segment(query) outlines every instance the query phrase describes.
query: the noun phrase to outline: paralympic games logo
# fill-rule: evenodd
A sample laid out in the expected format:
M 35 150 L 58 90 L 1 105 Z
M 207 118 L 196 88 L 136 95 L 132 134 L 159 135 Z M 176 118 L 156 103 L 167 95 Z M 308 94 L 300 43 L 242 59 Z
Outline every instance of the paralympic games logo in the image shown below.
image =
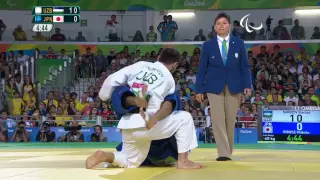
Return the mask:
M 58 75 L 58 66 L 54 66 L 56 65 L 52 66 L 51 66 L 48 71 L 53 75 L 56 76 Z
M 245 28 L 247 32 L 251 33 L 252 32 L 255 30 L 261 30 L 263 28 L 263 24 L 261 23 L 262 24 L 258 27 L 254 27 L 249 24 L 248 25 L 248 21 L 250 14 L 247 14 L 247 15 L 243 17 L 240 21 L 240 23 L 241 27 Z M 245 26 L 243 23 L 244 19 L 245 21 Z

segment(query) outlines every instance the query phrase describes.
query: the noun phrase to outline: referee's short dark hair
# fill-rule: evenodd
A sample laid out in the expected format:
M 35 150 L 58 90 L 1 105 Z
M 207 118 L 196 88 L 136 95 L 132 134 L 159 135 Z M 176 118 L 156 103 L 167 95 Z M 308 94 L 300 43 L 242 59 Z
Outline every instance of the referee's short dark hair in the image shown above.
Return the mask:
M 181 55 L 176 49 L 172 48 L 166 48 L 164 49 L 163 49 L 159 57 L 159 62 L 161 62 L 168 65 L 171 64 L 178 62 L 180 62 L 181 58 Z
M 223 18 L 227 19 L 227 20 L 230 25 L 231 21 L 230 16 L 225 13 L 219 13 L 215 19 L 214 22 L 215 25 L 216 23 L 219 19 Z

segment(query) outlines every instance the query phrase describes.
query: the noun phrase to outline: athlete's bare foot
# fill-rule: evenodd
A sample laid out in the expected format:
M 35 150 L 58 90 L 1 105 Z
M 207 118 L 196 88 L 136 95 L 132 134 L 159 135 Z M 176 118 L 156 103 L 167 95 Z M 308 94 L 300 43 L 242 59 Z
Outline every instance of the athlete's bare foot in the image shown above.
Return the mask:
M 86 163 L 86 167 L 87 169 L 91 169 L 95 166 L 103 162 L 107 162 L 112 163 L 114 158 L 113 153 L 109 153 L 99 150 L 97 151 L 93 154 L 87 158 Z
M 203 167 L 203 166 L 199 164 L 189 160 L 185 161 L 182 162 L 181 160 L 179 163 L 179 160 L 176 164 L 176 168 L 179 169 L 199 169 Z

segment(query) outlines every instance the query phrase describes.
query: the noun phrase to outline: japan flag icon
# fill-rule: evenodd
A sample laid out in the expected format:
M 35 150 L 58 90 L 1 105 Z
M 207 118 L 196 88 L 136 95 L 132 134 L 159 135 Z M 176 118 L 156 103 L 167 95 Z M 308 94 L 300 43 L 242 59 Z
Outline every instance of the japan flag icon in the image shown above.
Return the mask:
M 263 129 L 263 133 L 273 133 L 273 127 L 271 126 L 264 126 Z

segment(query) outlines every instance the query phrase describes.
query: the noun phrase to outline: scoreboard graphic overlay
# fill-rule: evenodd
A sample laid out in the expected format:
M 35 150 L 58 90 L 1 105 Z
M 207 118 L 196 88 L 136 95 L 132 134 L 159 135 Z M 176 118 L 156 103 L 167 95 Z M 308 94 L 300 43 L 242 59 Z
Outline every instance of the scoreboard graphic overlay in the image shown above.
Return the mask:
M 262 106 L 260 113 L 261 121 L 262 141 L 289 141 L 312 142 L 320 142 L 320 107 L 316 106 Z
M 53 29 L 53 25 L 57 23 L 79 23 L 80 21 L 80 7 L 78 6 L 37 6 L 33 8 L 32 12 L 33 16 L 32 23 L 34 23 L 34 25 L 32 29 L 33 32 L 49 32 Z

